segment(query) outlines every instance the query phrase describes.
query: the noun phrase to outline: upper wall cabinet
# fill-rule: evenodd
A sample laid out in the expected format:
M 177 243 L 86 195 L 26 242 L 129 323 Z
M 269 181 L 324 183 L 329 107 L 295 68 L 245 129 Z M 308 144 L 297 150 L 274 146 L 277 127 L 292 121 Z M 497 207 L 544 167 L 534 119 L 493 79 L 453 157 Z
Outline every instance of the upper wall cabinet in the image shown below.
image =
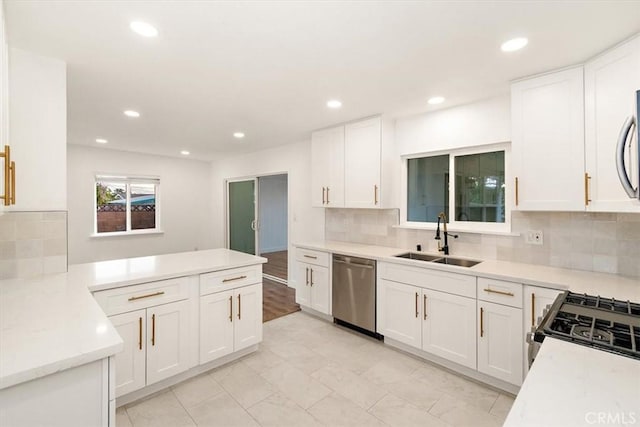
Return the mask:
M 392 194 L 394 176 L 393 160 L 398 157 L 393 155 L 392 141 L 393 125 L 380 117 L 372 118 L 312 133 L 312 206 L 323 207 L 369 208 L 396 208 Z
M 590 177 L 588 183 L 589 195 L 588 210 L 597 211 L 640 211 L 640 203 L 628 197 L 620 183 L 617 172 L 615 159 L 618 136 L 626 119 L 635 113 L 636 91 L 640 90 L 640 35 L 633 39 L 597 57 L 585 65 L 585 171 Z M 626 162 L 629 169 L 635 172 L 634 186 L 638 186 L 638 156 L 628 154 L 637 151 L 638 142 L 633 138 L 631 150 L 626 150 Z
M 312 205 L 315 207 L 344 207 L 345 198 L 344 197 L 344 147 L 345 143 L 344 132 L 344 126 L 313 132 L 312 137 Z
M 584 130 L 583 67 L 577 67 L 513 83 L 511 90 L 512 112 L 512 151 L 515 182 L 514 183 L 516 209 L 529 210 L 561 210 L 565 211 L 584 210 Z
M 10 95 L 9 104 L 9 126 L 11 134 L 11 157 L 15 162 L 15 204 L 10 210 L 29 211 L 66 210 L 66 132 L 66 64 L 59 60 L 16 49 L 10 49 L 9 86 Z

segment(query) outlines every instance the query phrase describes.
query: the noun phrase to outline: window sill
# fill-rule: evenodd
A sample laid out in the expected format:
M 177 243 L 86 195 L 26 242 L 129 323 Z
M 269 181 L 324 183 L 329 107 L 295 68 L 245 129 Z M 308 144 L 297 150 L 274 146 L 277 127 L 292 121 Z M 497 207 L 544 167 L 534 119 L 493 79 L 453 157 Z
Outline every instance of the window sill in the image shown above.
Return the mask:
M 134 236 L 149 235 L 164 234 L 164 231 L 160 229 L 152 229 L 150 230 L 143 230 L 129 231 L 119 232 L 97 233 L 93 233 L 88 237 L 93 238 L 117 237 L 128 236 Z
M 494 235 L 503 236 L 520 236 L 522 233 L 507 231 L 493 230 L 487 229 L 485 230 L 474 228 L 459 227 L 448 225 L 447 226 L 448 231 L 453 232 L 476 234 Z M 437 228 L 437 224 L 411 224 L 406 223 L 398 225 L 394 225 L 391 227 L 402 229 L 425 230 L 431 230 L 435 231 Z M 442 231 L 442 225 L 441 228 Z

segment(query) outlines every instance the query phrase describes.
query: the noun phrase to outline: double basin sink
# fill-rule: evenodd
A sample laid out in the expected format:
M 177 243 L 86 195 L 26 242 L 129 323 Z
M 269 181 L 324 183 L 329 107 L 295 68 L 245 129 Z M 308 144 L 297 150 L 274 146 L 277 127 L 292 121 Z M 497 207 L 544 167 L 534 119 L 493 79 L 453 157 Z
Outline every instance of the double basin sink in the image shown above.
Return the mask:
M 433 255 L 419 253 L 409 252 L 404 254 L 395 255 L 395 257 L 409 259 L 442 264 L 458 266 L 463 267 L 472 267 L 480 263 L 482 261 L 477 261 L 465 259 L 450 257 L 441 257 Z

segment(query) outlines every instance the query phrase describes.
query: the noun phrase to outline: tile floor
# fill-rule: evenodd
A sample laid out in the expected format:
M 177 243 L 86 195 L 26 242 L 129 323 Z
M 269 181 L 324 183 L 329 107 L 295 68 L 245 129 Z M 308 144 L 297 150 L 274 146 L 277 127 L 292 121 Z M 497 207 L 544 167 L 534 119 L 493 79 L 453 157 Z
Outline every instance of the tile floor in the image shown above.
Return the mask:
M 501 426 L 513 402 L 512 397 L 463 378 L 413 357 L 386 347 L 381 343 L 300 312 L 264 323 L 264 340 L 258 352 L 175 386 L 150 398 L 118 409 L 116 427 L 171 426 L 368 426 Z

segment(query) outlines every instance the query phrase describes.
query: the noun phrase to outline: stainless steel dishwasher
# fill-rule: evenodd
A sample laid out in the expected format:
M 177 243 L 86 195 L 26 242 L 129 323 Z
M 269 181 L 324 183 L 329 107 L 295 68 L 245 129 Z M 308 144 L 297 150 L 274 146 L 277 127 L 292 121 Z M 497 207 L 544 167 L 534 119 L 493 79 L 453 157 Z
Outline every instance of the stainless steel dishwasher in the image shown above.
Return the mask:
M 353 326 L 376 337 L 376 261 L 362 258 L 333 254 L 332 290 L 332 314 L 337 323 L 345 323 L 349 326 Z

